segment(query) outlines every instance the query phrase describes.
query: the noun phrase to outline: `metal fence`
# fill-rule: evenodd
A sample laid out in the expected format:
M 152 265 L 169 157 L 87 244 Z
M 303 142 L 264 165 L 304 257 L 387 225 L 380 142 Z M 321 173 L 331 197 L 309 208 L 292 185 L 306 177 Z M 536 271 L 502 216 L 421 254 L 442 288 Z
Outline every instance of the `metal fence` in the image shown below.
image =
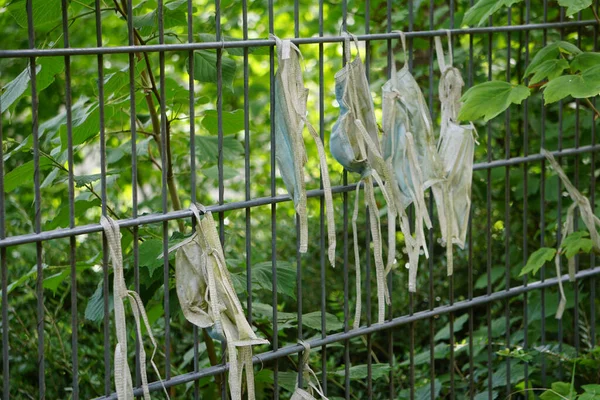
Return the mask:
M 511 208 L 517 200 L 513 198 L 510 185 L 505 183 L 504 198 L 493 198 L 492 173 L 499 169 L 507 183 L 511 175 L 520 177 L 523 193 L 528 193 L 529 166 L 540 165 L 541 173 L 541 212 L 538 216 L 542 234 L 537 238 L 528 237 L 527 195 L 522 196 L 523 240 L 523 262 L 536 246 L 552 240 L 544 236 L 546 222 L 544 157 L 528 145 L 528 105 L 526 101 L 515 118 L 510 111 L 505 114 L 504 132 L 493 132 L 491 122 L 479 134 L 487 146 L 487 158 L 475 160 L 474 168 L 485 178 L 486 193 L 474 196 L 472 209 L 485 218 L 486 232 L 470 232 L 464 264 L 456 266 L 457 278 L 449 277 L 447 282 L 430 282 L 427 288 L 422 287 L 417 295 L 410 294 L 408 305 L 388 309 L 388 318 L 384 324 L 372 324 L 369 311 L 366 324 L 352 331 L 349 324 L 351 258 L 349 254 L 349 195 L 356 187 L 344 171 L 342 185 L 333 188 L 335 202 L 342 203 L 343 214 L 338 216 L 343 236 L 343 265 L 334 273 L 343 275 L 344 311 L 343 331 L 327 335 L 325 312 L 321 319 L 321 335 L 310 340 L 311 348 L 321 348 L 321 380 L 326 392 L 328 387 L 328 346 L 339 343 L 343 346 L 344 396 L 350 398 L 351 338 L 366 337 L 368 374 L 366 381 L 368 397 L 373 397 L 372 362 L 373 335 L 378 333 L 379 346 L 386 349 L 391 368 L 386 398 L 396 399 L 402 389 L 413 399 L 419 382 L 415 381 L 415 341 L 426 335 L 429 340 L 428 373 L 431 399 L 436 395 L 435 379 L 440 373 L 434 346 L 435 323 L 438 318 L 448 316 L 450 332 L 454 332 L 455 315 L 469 314 L 465 346 L 469 355 L 464 387 L 469 398 L 475 397 L 475 363 L 473 355 L 474 318 L 486 319 L 488 340 L 485 347 L 488 377 L 485 387 L 492 399 L 492 363 L 496 348 L 492 346 L 491 307 L 504 307 L 506 319 L 505 347 L 511 347 L 511 313 L 523 314 L 523 337 L 515 345 L 526 349 L 547 344 L 545 303 L 542 299 L 540 343 L 528 343 L 528 295 L 539 291 L 543 299 L 548 289 L 568 280 L 568 276 L 552 277 L 543 267 L 539 281 L 523 280 L 521 284 L 510 277 L 511 261 L 508 255 L 515 235 L 511 235 Z M 17 58 L 28 59 L 31 70 L 35 70 L 39 57 L 63 56 L 65 64 L 65 101 L 69 142 L 68 173 L 70 224 L 68 228 L 43 231 L 40 216 L 44 201 L 40 192 L 39 108 L 35 74 L 31 75 L 31 101 L 35 224 L 33 233 L 7 236 L 5 223 L 4 162 L 0 164 L 0 252 L 2 264 L 2 344 L 3 398 L 20 398 L 11 384 L 11 350 L 8 331 L 17 327 L 7 326 L 10 300 L 7 290 L 11 261 L 6 249 L 35 242 L 37 257 L 37 314 L 39 398 L 45 398 L 46 383 L 44 329 L 43 248 L 59 238 L 69 238 L 71 271 L 73 398 L 78 398 L 79 366 L 85 362 L 78 353 L 79 342 L 76 273 L 76 236 L 102 232 L 101 224 L 75 225 L 75 218 L 71 99 L 71 59 L 76 56 L 97 57 L 98 98 L 103 99 L 104 73 L 103 56 L 127 53 L 133 74 L 134 54 L 158 53 L 160 62 L 158 81 L 159 95 L 164 99 L 166 56 L 170 52 L 189 53 L 190 88 L 194 87 L 194 50 L 215 49 L 217 57 L 217 91 L 223 91 L 221 60 L 223 49 L 238 48 L 243 50 L 245 167 L 246 190 L 244 201 L 227 201 L 223 179 L 223 156 L 222 95 L 217 98 L 219 140 L 218 203 L 207 207 L 218 216 L 221 241 L 225 238 L 224 211 L 245 210 L 247 275 L 253 274 L 250 255 L 252 251 L 251 212 L 254 207 L 271 207 L 273 305 L 278 304 L 276 272 L 277 257 L 277 204 L 290 201 L 289 196 L 276 194 L 275 146 L 270 147 L 270 197 L 252 198 L 250 194 L 252 156 L 249 151 L 250 133 L 249 53 L 252 48 L 269 47 L 270 86 L 274 81 L 275 65 L 274 40 L 248 39 L 248 0 L 242 0 L 240 9 L 244 35 L 239 41 L 222 40 L 220 1 L 215 4 L 216 41 L 196 42 L 192 23 L 193 1 L 188 1 L 188 43 L 165 43 L 163 0 L 158 1 L 159 44 L 137 45 L 132 22 L 128 24 L 129 46 L 104 46 L 99 0 L 95 2 L 97 48 L 70 48 L 67 0 L 62 0 L 64 48 L 36 49 L 34 31 L 35 1 L 26 0 L 29 49 L 0 50 L 0 59 Z M 509 11 L 508 24 L 475 28 L 455 27 L 454 0 L 449 0 L 449 28 L 453 38 L 468 50 L 464 73 L 468 87 L 476 83 L 475 69 L 482 63 L 488 64 L 488 79 L 492 77 L 495 50 L 491 38 L 501 35 L 522 45 L 523 52 L 513 56 L 530 60 L 530 50 L 541 44 L 529 42 L 530 31 L 544 31 L 544 44 L 547 32 L 576 33 L 579 41 L 588 40 L 597 49 L 598 29 L 594 20 L 569 19 L 561 12 L 559 21 L 547 21 L 548 2 L 544 1 L 542 14 L 532 20 L 529 0 Z M 394 62 L 391 51 L 399 36 L 391 31 L 400 28 L 405 30 L 409 45 L 409 64 L 413 65 L 413 43 L 417 40 L 429 43 L 431 50 L 434 35 L 446 35 L 434 23 L 435 0 L 418 6 L 428 8 L 429 21 L 415 21 L 414 2 L 398 3 L 387 0 L 387 32 L 372 32 L 370 25 L 370 1 L 364 4 L 365 26 L 347 26 L 348 4 L 343 0 L 341 29 L 359 33 L 358 40 L 365 43 L 368 75 L 371 44 L 378 41 L 387 43 L 387 66 Z M 132 151 L 133 215 L 117 222 L 121 228 L 131 228 L 136 242 L 139 226 L 162 222 L 164 253 L 168 250 L 169 221 L 193 218 L 190 210 L 168 211 L 167 171 L 163 169 L 161 195 L 162 213 L 138 215 L 137 182 L 137 158 Z M 325 14 L 323 0 L 318 3 L 319 32 L 310 37 L 298 37 L 300 24 L 299 0 L 294 0 L 295 45 L 319 46 L 319 130 L 323 139 L 328 129 L 324 112 L 329 89 L 323 87 L 323 47 L 329 43 L 343 44 L 343 36 L 324 36 L 323 27 L 332 23 Z M 150 385 L 152 391 L 183 384 L 226 373 L 228 366 L 224 363 L 203 369 L 198 368 L 198 348 L 194 351 L 193 371 L 175 376 L 171 374 L 171 331 L 167 321 L 162 341 L 166 359 L 163 383 L 155 382 Z M 103 255 L 104 275 L 104 353 L 95 356 L 104 358 L 104 398 L 117 398 L 112 389 L 109 299 L 109 275 L 108 250 Z M 561 139 L 553 154 L 563 160 L 574 160 L 573 171 L 578 177 L 578 166 L 583 157 L 594 166 L 599 147 L 596 143 L 596 124 L 592 122 L 592 137 L 587 144 L 579 141 L 579 121 L 575 127 L 575 146 L 563 149 Z M 595 299 L 599 270 L 592 255 L 588 266 L 578 269 L 576 276 L 582 286 L 574 285 L 576 305 L 580 290 L 586 291 L 591 322 L 591 342 L 595 345 L 596 329 Z M 273 397 L 279 398 L 278 366 L 280 359 L 303 352 L 302 345 L 281 346 L 276 333 L 271 339 L 272 350 L 254 356 L 254 363 L 273 370 Z M 492 245 L 494 232 L 493 207 L 504 203 L 504 288 L 494 284 L 492 274 L 498 248 Z M 194 90 L 190 90 L 190 201 L 196 202 Z M 308 197 L 320 198 L 320 280 L 324 283 L 331 272 L 325 261 L 323 190 L 308 191 Z M 106 166 L 106 138 L 101 100 L 100 150 L 102 214 L 107 215 Z M 450 397 L 454 398 L 456 391 L 455 353 L 458 348 L 453 335 L 449 334 L 449 367 L 440 368 L 449 374 Z M 408 337 L 410 351 L 400 356 L 408 360 L 408 376 L 393 376 L 399 372 L 395 361 L 396 341 Z M 571 334 L 578 350 L 578 306 L 574 306 L 574 326 L 560 326 L 558 341 Z M 297 318 L 302 319 L 302 260 L 297 258 Z M 165 257 L 164 296 L 165 321 L 170 320 L 169 278 L 168 257 Z M 504 158 L 494 158 L 492 135 L 504 135 Z M 487 244 L 487 254 L 473 254 L 472 235 L 479 235 Z M 435 74 L 433 52 L 429 52 L 429 98 L 432 105 Z M 394 25 L 391 16 L 397 7 L 408 8 L 408 20 Z M 432 273 L 442 257 L 433 257 L 427 261 L 421 260 L 422 274 Z M 274 13 L 278 11 L 273 1 L 268 0 L 269 33 L 276 32 Z M 484 57 L 473 53 L 474 39 L 487 42 L 487 50 Z M 161 106 L 161 143 L 166 146 L 166 110 Z M 506 395 L 512 391 L 511 362 L 506 358 Z M 467 279 L 467 292 L 455 293 L 455 279 Z M 511 118 L 522 120 L 522 131 L 511 135 Z M 486 275 L 484 289 L 474 290 L 476 274 Z M 511 79 L 511 48 L 507 46 L 506 79 Z M 327 310 L 327 287 L 321 284 L 321 309 Z M 3 118 L 0 122 L 1 157 L 6 138 L 2 133 L 8 122 Z M 278 332 L 278 309 L 273 307 L 273 332 Z M 135 115 L 131 112 L 132 144 L 136 142 Z M 596 191 L 595 179 L 591 178 L 589 191 L 593 203 Z M 252 296 L 247 296 L 248 317 L 252 318 Z M 128 21 L 133 14 L 132 2 L 126 2 Z M 539 122 L 543 146 L 546 120 Z M 405 289 L 393 284 L 390 276 L 391 294 Z M 542 382 L 546 379 L 545 359 L 542 358 Z M 519 24 L 511 25 L 511 15 L 519 15 Z M 301 320 L 298 324 L 298 338 L 304 338 Z M 193 328 L 194 342 L 200 342 L 199 331 Z M 428 242 L 432 251 L 435 240 L 431 231 Z M 271 122 L 270 140 L 275 141 L 274 127 Z M 511 143 L 512 136 L 523 139 L 522 143 Z M 247 293 L 252 293 L 252 280 L 248 279 Z M 526 365 L 523 376 L 526 388 L 528 378 Z M 434 299 L 440 295 L 444 300 L 436 306 Z M 163 151 L 161 165 L 167 165 L 166 155 Z M 135 88 L 131 85 L 131 96 L 135 97 Z M 227 397 L 224 384 L 221 396 Z M 557 123 L 562 126 L 561 111 Z

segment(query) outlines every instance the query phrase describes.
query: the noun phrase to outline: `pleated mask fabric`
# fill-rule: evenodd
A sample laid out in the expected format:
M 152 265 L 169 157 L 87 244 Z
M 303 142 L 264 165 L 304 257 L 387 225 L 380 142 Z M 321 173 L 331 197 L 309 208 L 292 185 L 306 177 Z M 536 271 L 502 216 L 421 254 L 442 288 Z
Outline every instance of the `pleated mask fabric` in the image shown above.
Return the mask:
M 580 216 L 584 224 L 587 229 L 595 251 L 600 251 L 600 234 L 597 229 L 600 229 L 600 220 L 594 213 L 590 203 L 589 199 L 582 195 L 581 193 L 571 182 L 564 171 L 555 159 L 553 155 L 545 149 L 541 149 L 541 154 L 544 155 L 563 183 L 573 202 L 568 209 L 566 219 L 563 225 L 561 237 L 557 245 L 557 251 L 555 257 L 555 265 L 557 277 L 562 277 L 560 265 L 561 248 L 564 238 L 574 232 L 575 210 L 578 207 Z M 567 302 L 562 283 L 562 280 L 558 280 L 561 297 L 556 314 L 556 319 L 561 319 L 565 309 Z M 575 262 L 575 257 L 568 258 L 568 272 L 570 281 L 574 283 L 576 271 Z
M 282 178 L 287 189 L 294 202 L 299 221 L 300 240 L 299 251 L 304 254 L 307 250 L 308 241 L 307 200 L 304 173 L 304 167 L 307 161 L 307 155 L 303 135 L 303 131 L 306 126 L 317 147 L 321 172 L 324 193 L 329 245 L 328 256 L 331 265 L 335 267 L 335 256 L 336 240 L 333 203 L 329 174 L 324 146 L 318 133 L 306 118 L 308 89 L 304 87 L 302 72 L 300 64 L 301 56 L 300 50 L 289 40 L 283 40 L 274 35 L 269 35 L 270 39 L 275 40 L 278 60 L 278 69 L 275 76 L 275 127 L 276 159 Z
M 344 31 L 345 49 L 344 54 L 346 65 L 335 76 L 335 92 L 339 107 L 339 115 L 333 127 L 330 142 L 330 149 L 333 156 L 346 170 L 360 174 L 365 193 L 365 203 L 368 207 L 377 282 L 378 310 L 378 322 L 382 323 L 385 318 L 385 303 L 389 304 L 389 294 L 385 277 L 395 262 L 395 221 L 399 208 L 399 192 L 391 183 L 392 172 L 390 164 L 383 159 L 379 140 L 379 131 L 375 117 L 373 102 L 363 63 L 360 56 L 356 37 Z M 353 328 L 359 327 L 361 311 L 361 282 L 360 261 L 357 237 L 357 223 L 360 183 L 357 188 L 354 213 L 352 220 L 355 260 L 357 301 Z M 378 184 L 386 201 L 388 216 L 388 258 L 386 267 L 383 260 L 381 227 L 379 212 L 374 193 L 374 181 Z M 357 57 L 351 61 L 351 37 L 356 45 Z
M 128 350 L 124 300 L 129 299 L 136 326 L 136 332 L 140 341 L 139 354 L 140 374 L 144 400 L 149 400 L 150 396 L 146 368 L 146 353 L 143 345 L 141 323 L 144 323 L 146 332 L 153 348 L 150 360 L 151 365 L 158 378 L 162 382 L 158 368 L 154 362 L 154 358 L 157 348 L 157 343 L 152 333 L 149 321 L 142 301 L 137 292 L 128 290 L 124 279 L 123 260 L 121 242 L 121 234 L 117 223 L 109 217 L 101 216 L 101 223 L 106 237 L 112 263 L 114 276 L 113 281 L 113 299 L 115 318 L 115 326 L 117 341 L 114 357 L 114 373 L 117 398 L 121 400 L 133 400 L 133 386 L 131 372 L 128 361 Z M 169 398 L 166 388 L 162 386 L 167 399 Z
M 464 249 L 468 225 L 468 221 L 471 203 L 471 193 L 473 162 L 476 132 L 472 123 L 466 124 L 459 124 L 457 119 L 461 104 L 460 99 L 464 84 L 460 71 L 452 65 L 453 61 L 450 31 L 447 32 L 449 62 L 446 63 L 440 36 L 434 38 L 438 64 L 440 72 L 439 95 L 441 106 L 441 122 L 438 146 L 438 153 L 442 163 L 444 180 L 438 184 L 433 186 L 433 192 L 437 207 L 442 237 L 442 243 L 446 246 L 447 274 L 452 276 L 453 270 L 453 245 L 455 244 Z
M 428 108 L 421 90 L 408 68 L 405 37 L 404 33 L 396 31 L 400 36 L 405 58 L 404 66 L 397 73 L 393 62 L 391 77 L 382 87 L 382 124 L 383 130 L 382 145 L 384 159 L 392 166 L 394 187 L 399 191 L 399 208 L 400 226 L 404 236 L 406 249 L 409 260 L 409 291 L 415 292 L 418 262 L 421 251 L 429 257 L 424 232 L 424 227 L 431 228 L 431 223 L 424 197 L 424 190 L 431 185 L 440 181 L 441 174 L 435 166 L 438 161 L 436 152 L 431 119 Z M 405 210 L 410 204 L 414 204 L 415 216 L 414 232 L 410 232 L 410 224 Z
M 188 321 L 199 327 L 212 330 L 211 336 L 226 342 L 229 367 L 229 385 L 232 400 L 240 400 L 242 396 L 243 371 L 246 370 L 246 378 L 248 399 L 254 399 L 254 373 L 252 359 L 252 346 L 270 343 L 266 340 L 258 337 L 246 319 L 245 315 L 226 265 L 223 251 L 212 214 L 200 205 L 193 204 L 190 208 L 196 217 L 197 229 L 194 235 L 170 249 L 170 251 L 176 250 L 176 290 L 184 315 Z

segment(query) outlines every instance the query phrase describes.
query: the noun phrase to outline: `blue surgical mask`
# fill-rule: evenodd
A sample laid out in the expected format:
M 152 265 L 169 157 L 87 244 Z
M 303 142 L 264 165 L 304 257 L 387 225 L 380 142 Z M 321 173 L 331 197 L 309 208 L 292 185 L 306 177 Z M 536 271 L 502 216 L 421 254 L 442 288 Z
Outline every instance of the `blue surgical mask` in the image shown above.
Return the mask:
M 288 192 L 293 199 L 299 222 L 300 239 L 299 251 L 304 254 L 307 250 L 308 240 L 307 199 L 304 177 L 304 167 L 307 161 L 307 155 L 303 138 L 303 131 L 306 126 L 315 142 L 319 156 L 325 199 L 329 245 L 328 254 L 331 265 L 335 266 L 335 253 L 336 241 L 332 195 L 327 164 L 324 147 L 319 135 L 306 117 L 307 112 L 306 107 L 308 91 L 304 86 L 300 64 L 301 54 L 299 49 L 289 40 L 282 40 L 274 35 L 270 35 L 271 39 L 275 40 L 278 60 L 278 68 L 275 78 L 275 122 L 276 159 L 283 180 Z

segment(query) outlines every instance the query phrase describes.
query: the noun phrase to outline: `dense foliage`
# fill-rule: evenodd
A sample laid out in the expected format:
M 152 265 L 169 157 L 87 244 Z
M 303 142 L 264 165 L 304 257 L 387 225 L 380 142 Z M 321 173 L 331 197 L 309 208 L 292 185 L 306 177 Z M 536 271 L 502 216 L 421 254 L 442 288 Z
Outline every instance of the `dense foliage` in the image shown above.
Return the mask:
M 137 215 L 163 212 L 163 195 L 170 210 L 188 207 L 194 191 L 198 201 L 208 206 L 219 203 L 219 155 L 223 161 L 224 203 L 271 196 L 269 48 L 248 48 L 249 115 L 244 115 L 244 50 L 237 49 L 164 52 L 164 88 L 160 88 L 160 54 L 151 52 L 135 54 L 131 81 L 128 54 L 71 56 L 71 82 L 66 81 L 65 57 L 36 58 L 40 151 L 42 231 L 70 227 L 68 188 L 68 142 L 65 92 L 70 84 L 72 99 L 75 201 L 75 225 L 99 223 L 102 193 L 106 189 L 108 215 L 121 219 L 133 217 L 133 176 L 137 178 Z M 570 201 L 554 173 L 538 161 L 491 168 L 484 162 L 538 153 L 542 146 L 550 151 L 596 144 L 597 125 L 595 99 L 600 91 L 596 24 L 555 29 L 463 35 L 454 38 L 454 64 L 460 68 L 468 88 L 462 117 L 475 122 L 479 132 L 473 180 L 472 226 L 467 249 L 455 251 L 454 277 L 447 278 L 443 246 L 438 245 L 439 229 L 433 226 L 431 260 L 422 259 L 416 295 L 408 297 L 407 272 L 399 266 L 392 274 L 394 317 L 463 300 L 554 275 L 554 269 L 545 267 Z M 448 397 L 453 384 L 456 399 L 468 396 L 472 356 L 475 399 L 488 398 L 488 381 L 493 389 L 492 398 L 505 398 L 510 392 L 523 390 L 526 375 L 529 388 L 549 388 L 542 398 L 598 399 L 599 372 L 598 319 L 598 280 L 589 279 L 566 285 L 568 304 L 563 321 L 554 320 L 559 295 L 555 287 L 511 297 L 493 304 L 400 326 L 392 331 L 393 354 L 388 353 L 388 331 L 350 340 L 350 399 L 367 398 L 367 358 L 371 357 L 374 398 L 386 398 L 391 378 L 399 398 L 409 398 L 410 368 L 414 365 L 416 398 Z M 254 207 L 250 213 L 253 322 L 262 336 L 272 339 L 271 240 L 277 248 L 278 345 L 294 344 L 298 338 L 295 214 L 290 201 L 276 206 L 276 237 L 271 236 L 271 206 Z M 31 86 L 28 58 L 1 58 L 0 63 L 6 236 L 30 234 L 35 228 Z M 548 1 L 547 14 L 539 1 L 527 5 L 519 0 L 436 2 L 412 1 L 412 7 L 392 1 L 391 29 L 422 30 L 491 24 L 498 25 L 597 19 L 590 0 Z M 37 398 L 36 244 L 8 247 L 8 319 L 10 355 L 11 392 L 15 398 Z M 104 395 L 103 296 L 103 251 L 101 234 L 76 236 L 77 301 L 80 396 L 87 398 Z M 72 389 L 70 267 L 68 238 L 43 243 L 46 377 L 48 398 L 69 398 Z M 326 265 L 325 282 L 320 282 L 319 199 L 309 199 L 309 251 L 301 260 L 304 339 L 321 336 L 321 286 L 325 286 L 327 334 L 344 330 L 344 272 L 342 219 L 345 194 L 334 195 L 338 227 L 337 270 Z M 138 270 L 141 293 L 160 349 L 156 360 L 164 371 L 164 276 L 162 223 L 122 230 L 127 283 L 132 287 Z M 194 336 L 177 303 L 172 262 L 169 267 L 171 376 L 193 371 Z M 225 255 L 242 302 L 246 297 L 246 210 L 226 211 L 222 217 Z M 36 48 L 63 48 L 61 0 L 32 0 Z M 431 38 L 409 39 L 413 71 L 438 118 L 437 82 L 439 78 Z M 0 0 L 1 49 L 28 49 L 26 0 Z M 71 47 L 96 47 L 94 1 L 72 0 L 68 2 L 69 38 Z M 323 44 L 324 135 L 326 143 L 337 112 L 332 79 L 343 64 L 340 43 Z M 125 1 L 101 0 L 102 46 L 124 46 L 129 43 Z M 349 32 L 388 32 L 386 2 L 372 0 L 367 11 L 362 1 L 347 2 Z M 581 152 L 563 159 L 562 164 L 576 186 L 593 200 L 599 172 L 593 152 Z M 388 42 L 372 40 L 360 53 L 367 61 L 376 110 L 380 110 L 382 85 L 388 77 Z M 138 45 L 158 44 L 157 0 L 133 0 L 133 21 Z M 188 42 L 188 6 L 186 0 L 169 0 L 164 5 L 165 43 Z M 308 118 L 318 127 L 319 45 L 302 45 L 305 84 L 310 89 Z M 214 2 L 193 0 L 192 37 L 195 42 L 215 41 L 217 31 Z M 345 373 L 343 342 L 326 347 L 328 398 L 342 397 Z M 226 41 L 242 39 L 242 2 L 221 0 L 221 33 Z M 248 35 L 250 39 L 268 37 L 268 1 L 248 1 Z M 277 0 L 273 25 L 279 37 L 294 37 L 294 4 Z M 299 5 L 299 36 L 319 35 L 319 5 Z M 324 3 L 323 35 L 337 35 L 342 24 L 342 2 Z M 189 58 L 192 54 L 194 71 L 195 186 L 191 187 Z M 296 382 L 296 356 L 279 361 L 279 381 L 285 397 Z M 264 398 L 272 398 L 273 364 L 257 367 L 257 393 Z M 168 222 L 169 246 L 191 233 L 191 220 Z M 319 187 L 317 149 L 308 145 L 308 190 Z M 201 398 L 216 398 L 217 388 L 213 377 L 199 380 Z M 101 125 L 105 131 L 107 176 L 104 190 L 101 183 Z M 218 150 L 217 96 L 222 96 L 223 151 Z M 344 183 L 342 168 L 330 158 L 332 185 Z M 171 389 L 171 398 L 190 398 L 192 383 Z M 575 255 L 580 271 L 594 265 L 594 254 Z M 199 368 L 210 366 L 205 341 L 200 342 Z M 166 148 L 161 144 L 160 99 L 164 104 Z M 219 53 L 222 70 L 222 92 L 218 92 L 216 66 Z M 313 349 L 313 370 L 321 371 L 320 349 Z M 134 109 L 137 135 L 132 144 L 130 119 Z M 353 259 L 350 255 L 348 286 L 353 289 Z M 276 175 L 277 194 L 286 194 L 282 180 Z M 169 184 L 165 194 L 161 192 L 163 167 Z M 391 44 L 401 62 L 400 44 L 394 39 Z M 249 142 L 244 141 L 245 118 L 249 121 Z M 99 94 L 99 73 L 103 74 L 103 99 Z M 245 171 L 245 155 L 250 160 L 248 177 Z M 354 193 L 347 194 L 347 204 L 353 204 Z M 359 238 L 364 243 L 366 229 L 360 229 Z M 355 302 L 350 288 L 350 311 Z M 358 226 L 366 226 L 363 212 Z M 132 159 L 138 161 L 132 176 Z

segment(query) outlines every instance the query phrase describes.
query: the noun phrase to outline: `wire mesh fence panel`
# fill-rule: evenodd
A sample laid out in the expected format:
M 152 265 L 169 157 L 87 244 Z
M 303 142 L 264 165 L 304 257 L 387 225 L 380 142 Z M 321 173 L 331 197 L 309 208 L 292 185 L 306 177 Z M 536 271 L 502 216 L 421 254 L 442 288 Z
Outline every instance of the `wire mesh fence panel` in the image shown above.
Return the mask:
M 561 394 L 581 393 L 598 380 L 598 277 L 596 231 L 587 230 L 585 204 L 597 215 L 598 89 L 598 3 L 577 6 L 574 2 L 495 2 L 468 0 L 394 2 L 386 0 L 324 2 L 161 0 L 18 0 L 0 3 L 0 238 L 2 326 L 2 398 L 115 398 L 117 331 L 113 247 L 99 220 L 114 219 L 121 232 L 123 279 L 145 307 L 149 330 L 129 323 L 127 351 L 134 395 L 142 398 L 147 374 L 149 393 L 156 398 L 230 398 L 231 347 L 218 330 L 188 323 L 176 278 L 176 249 L 202 235 L 192 204 L 213 215 L 232 287 L 256 335 L 270 342 L 252 347 L 256 398 L 289 398 L 296 389 L 314 383 L 329 399 L 533 398 L 549 388 Z M 392 208 L 382 180 L 374 183 L 373 202 L 368 204 L 370 174 L 345 169 L 330 153 L 330 139 L 343 109 L 337 100 L 337 79 L 361 58 L 380 138 L 386 128 L 382 87 L 405 65 L 422 92 L 437 141 L 443 120 L 440 79 L 445 61 L 457 68 L 469 93 L 459 101 L 476 131 L 469 202 L 465 216 L 464 246 L 455 246 L 449 260 L 433 181 L 428 183 L 422 208 L 417 202 L 406 207 L 407 226 L 387 241 Z M 302 248 L 302 216 L 280 168 L 282 155 L 279 80 L 290 51 L 299 51 L 305 110 L 300 119 L 307 215 L 307 249 Z M 410 253 L 423 211 L 432 219 L 419 258 L 415 292 L 409 291 Z M 328 185 L 331 181 L 336 251 L 328 260 Z M 394 242 L 398 253 L 382 281 L 378 275 L 378 255 L 390 252 Z M 541 149 L 549 150 L 581 196 L 578 200 Z M 378 324 L 383 285 L 390 293 Z M 322 168 L 318 138 L 324 143 L 327 168 Z M 135 307 L 126 311 L 128 321 L 142 309 Z M 284 40 L 281 55 L 272 34 Z M 443 61 L 435 52 L 441 38 Z M 156 355 L 147 336 L 156 338 Z M 562 319 L 554 318 L 563 305 L 565 309 Z M 146 368 L 152 356 L 158 368 Z

